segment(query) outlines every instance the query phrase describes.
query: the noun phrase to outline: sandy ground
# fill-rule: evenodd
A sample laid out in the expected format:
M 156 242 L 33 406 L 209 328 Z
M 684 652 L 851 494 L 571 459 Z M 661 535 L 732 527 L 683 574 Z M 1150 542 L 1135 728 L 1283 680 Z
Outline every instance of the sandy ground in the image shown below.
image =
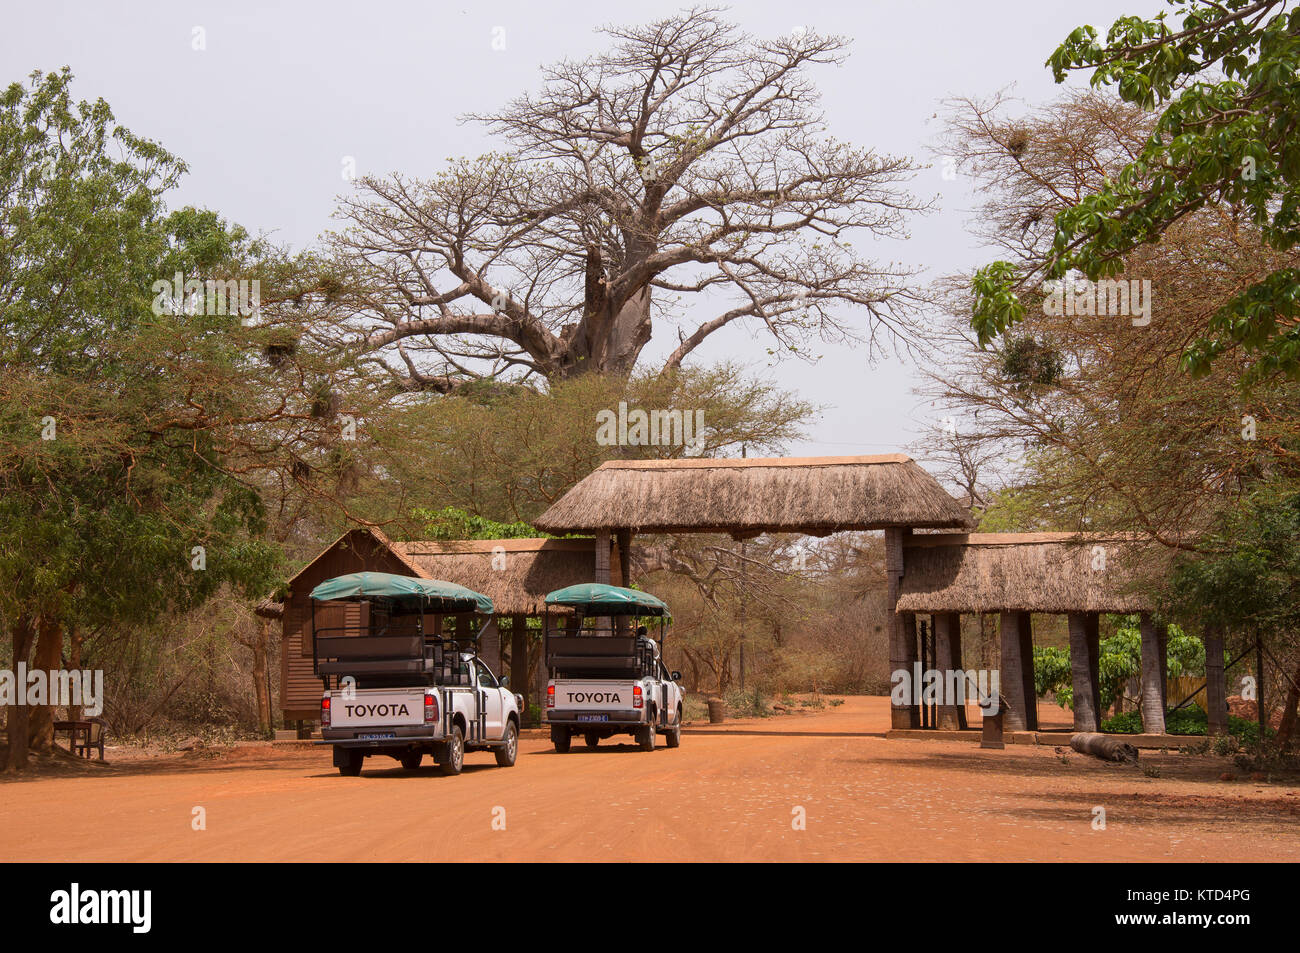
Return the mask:
M 884 740 L 888 699 L 849 698 L 844 705 L 820 712 L 727 723 L 737 734 L 685 734 L 680 749 L 646 753 L 610 743 L 591 753 L 578 742 L 569 755 L 556 755 L 542 738 L 525 739 L 515 768 L 497 769 L 490 754 L 472 754 L 461 777 L 443 778 L 432 765 L 407 774 L 390 759 L 371 759 L 361 778 L 340 778 L 332 767 L 328 749 L 255 746 L 124 761 L 99 772 L 0 783 L 0 860 L 144 861 L 165 860 L 893 860 L 1300 861 L 1300 789 L 1293 784 L 1218 780 L 1231 766 L 1216 758 L 1144 752 L 1143 761 L 1160 766 L 1160 778 L 1147 777 L 1137 767 L 1109 765 L 1049 747 L 1009 746 L 1005 751 L 983 751 L 968 743 Z M 196 806 L 206 813 L 206 830 L 191 828 Z M 1095 808 L 1105 809 L 1105 830 L 1094 829 Z

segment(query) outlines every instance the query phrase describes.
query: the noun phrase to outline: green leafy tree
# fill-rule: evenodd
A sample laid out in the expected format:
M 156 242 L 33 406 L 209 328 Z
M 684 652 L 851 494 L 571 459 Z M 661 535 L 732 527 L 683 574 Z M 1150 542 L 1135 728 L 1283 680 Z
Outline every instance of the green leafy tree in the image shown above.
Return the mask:
M 116 125 L 106 102 L 73 102 L 70 73 L 65 70 L 12 85 L 0 95 L 0 499 L 0 610 L 15 664 L 30 658 L 41 668 L 59 668 L 68 631 L 144 624 L 166 613 L 194 608 L 226 585 L 251 597 L 264 593 L 279 571 L 278 549 L 265 539 L 268 516 L 255 474 L 268 472 L 300 423 L 313 420 L 306 395 L 264 356 L 271 328 L 248 325 L 237 287 L 233 311 L 223 283 L 258 267 L 273 290 L 284 262 L 209 211 L 166 209 L 164 198 L 186 167 L 161 147 Z M 25 765 L 29 738 L 38 748 L 51 745 L 50 708 L 15 706 L 8 718 L 9 768 Z M 202 280 L 183 301 L 166 288 L 177 273 Z
M 1157 244 L 1167 230 L 1205 207 L 1217 205 L 1256 227 L 1268 248 L 1287 253 L 1300 241 L 1300 152 L 1294 126 L 1300 107 L 1300 10 L 1287 10 L 1286 0 L 1168 0 L 1182 21 L 1172 24 L 1166 10 L 1149 19 L 1129 15 L 1114 22 L 1103 40 L 1091 25 L 1076 28 L 1047 60 L 1058 83 L 1074 70 L 1092 70 L 1092 86 L 1112 89 L 1126 102 L 1160 114 L 1141 149 L 1114 175 L 1056 215 L 1051 252 L 1032 270 L 1001 260 L 982 268 L 974 277 L 973 325 L 984 344 L 1025 317 L 1022 293 L 1045 279 L 1061 279 L 1074 268 L 1094 281 L 1122 273 L 1127 257 L 1140 246 Z M 1255 380 L 1273 373 L 1300 376 L 1300 269 L 1286 265 L 1255 276 L 1242 291 L 1221 302 L 1206 331 L 1186 346 L 1182 365 L 1197 376 L 1207 373 L 1213 360 L 1230 349 L 1242 347 L 1256 358 L 1246 377 Z

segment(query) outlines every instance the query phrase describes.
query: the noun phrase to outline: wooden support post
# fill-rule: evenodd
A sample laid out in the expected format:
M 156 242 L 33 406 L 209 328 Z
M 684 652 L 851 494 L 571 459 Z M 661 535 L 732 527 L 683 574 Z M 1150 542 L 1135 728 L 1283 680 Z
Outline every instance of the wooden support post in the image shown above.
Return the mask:
M 605 584 L 611 584 L 611 533 L 607 530 L 598 530 L 595 535 L 595 582 Z
M 1067 618 L 1068 625 L 1073 699 L 1074 729 L 1078 732 L 1096 732 L 1100 730 L 1099 639 L 1099 618 L 1096 613 L 1070 612 Z
M 607 585 L 612 584 L 611 571 L 611 558 L 612 538 L 609 530 L 597 530 L 595 537 L 595 582 Z M 613 635 L 613 630 L 611 617 L 592 617 L 596 635 Z
M 1000 683 L 1001 691 L 1007 702 L 1004 724 L 1008 730 L 1037 730 L 1037 702 L 1033 683 L 1032 630 L 1028 613 L 1016 612 L 1003 612 L 1000 617 Z
M 886 528 L 885 533 L 885 557 L 890 617 L 889 638 L 891 681 L 898 672 L 903 672 L 910 686 L 913 679 L 913 666 L 917 659 L 917 648 L 914 615 L 895 611 L 904 571 L 903 552 L 903 541 L 911 531 L 905 528 Z M 910 698 L 910 704 L 891 703 L 891 727 L 898 729 L 914 729 L 920 726 L 919 698 Z
M 619 529 L 616 534 L 616 553 L 617 551 L 619 585 L 626 588 L 631 586 L 631 559 L 630 555 L 632 534 L 630 529 Z
M 510 669 L 511 690 L 524 696 L 526 700 L 529 694 L 528 677 L 528 647 L 524 623 L 525 616 L 513 615 L 510 619 L 511 646 Z
M 967 687 L 964 675 L 954 674 L 963 672 L 960 624 L 960 615 L 956 613 L 939 613 L 934 616 L 935 648 L 935 667 L 942 673 L 945 687 L 945 695 L 960 684 L 962 691 L 958 699 L 944 699 L 954 704 L 941 704 L 938 710 L 937 727 L 941 730 L 958 730 L 967 728 L 965 700 Z
M 547 687 L 549 680 L 549 673 L 546 662 L 544 638 L 534 646 L 530 642 L 530 651 L 536 651 L 536 660 L 532 685 L 532 694 L 535 701 L 540 707 L 545 705 Z M 527 616 L 519 616 L 520 622 L 524 628 L 527 640 Z M 557 631 L 556 634 L 563 635 L 564 631 Z M 562 623 L 564 619 L 557 620 Z
M 612 557 L 611 578 L 617 580 L 616 584 L 625 588 L 629 587 L 631 582 L 630 563 L 631 530 L 621 529 L 615 532 Z M 631 634 L 631 617 L 627 616 L 615 616 L 616 636 L 625 637 Z
M 1222 627 L 1212 623 L 1205 627 L 1202 638 L 1205 648 L 1205 657 L 1207 704 L 1207 731 L 1209 735 L 1219 735 L 1228 733 L 1228 720 L 1226 682 L 1224 663 L 1224 636 Z
M 483 622 L 479 632 L 479 656 L 497 676 L 501 675 L 501 648 L 500 635 L 497 616 L 493 615 Z
M 1160 645 L 1163 626 L 1157 627 L 1150 613 L 1142 612 L 1139 618 L 1141 637 L 1140 671 L 1141 675 L 1140 708 L 1144 732 L 1151 734 L 1165 734 L 1165 702 L 1162 687 L 1165 681 L 1165 673 Z

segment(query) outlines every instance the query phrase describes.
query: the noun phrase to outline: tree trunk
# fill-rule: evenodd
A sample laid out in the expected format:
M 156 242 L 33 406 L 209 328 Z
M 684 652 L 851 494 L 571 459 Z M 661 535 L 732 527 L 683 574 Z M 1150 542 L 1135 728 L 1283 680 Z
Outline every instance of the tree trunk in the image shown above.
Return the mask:
M 948 673 L 962 670 L 960 615 L 956 613 L 939 613 L 934 617 L 935 633 L 935 666 L 943 675 L 946 686 L 954 683 Z M 964 692 L 961 699 L 943 699 L 952 704 L 940 704 L 937 714 L 937 727 L 942 730 L 959 730 L 967 728 L 965 697 Z M 965 685 L 964 678 L 959 683 Z
M 259 617 L 260 627 L 259 633 L 253 644 L 253 673 L 259 730 L 264 734 L 270 731 L 272 722 L 271 707 L 267 677 L 267 662 L 270 620 Z
M 47 683 L 47 704 L 31 706 L 28 730 L 29 745 L 31 750 L 45 752 L 52 751 L 54 746 L 54 714 L 58 681 L 51 679 Z M 38 625 L 38 634 L 33 667 L 48 674 L 61 668 L 63 645 L 63 627 L 59 620 L 42 617 Z
M 1224 634 L 1222 628 L 1214 624 L 1206 626 L 1202 635 L 1206 655 L 1207 729 L 1208 735 L 1219 735 L 1226 734 L 1228 730 L 1228 721 L 1226 683 L 1224 665 Z
M 1090 755 L 1105 760 L 1119 762 L 1136 762 L 1139 756 L 1138 751 L 1134 746 L 1124 741 L 1118 736 L 1092 732 L 1079 732 L 1071 736 L 1071 748 L 1077 752 Z
M 1037 703 L 1033 680 L 1032 635 L 1028 613 L 1005 612 L 1000 615 L 1000 688 L 1008 706 L 1003 723 L 1006 731 L 1037 730 L 1036 709 Z
M 1074 704 L 1073 709 L 1075 731 L 1080 732 L 1096 732 L 1100 730 L 1099 653 L 1099 632 L 1095 614 L 1072 612 L 1067 617 L 1069 638 L 1071 674 Z
M 84 637 L 80 629 L 75 626 L 68 626 L 69 648 L 69 669 L 73 671 L 81 670 Z M 84 706 L 78 705 L 73 705 L 68 708 L 69 720 L 78 721 L 82 719 L 84 712 Z
M 1165 670 L 1161 667 L 1164 654 L 1160 645 L 1164 633 L 1163 626 L 1157 627 L 1149 613 L 1140 613 L 1141 648 L 1141 676 L 1140 707 L 1144 731 L 1151 734 L 1165 734 L 1165 707 L 1163 686 L 1166 674 Z
M 11 772 L 25 769 L 28 763 L 28 707 L 24 704 L 16 703 L 8 708 L 7 728 L 8 748 L 6 769 Z M 16 673 L 20 663 L 25 664 L 29 659 L 35 634 L 35 628 L 30 617 L 20 615 L 11 626 L 12 662 Z M 25 692 L 25 685 L 15 684 L 16 692 Z M 24 701 L 21 696 L 15 702 Z
M 1289 750 L 1291 741 L 1297 721 L 1298 711 L 1300 707 L 1300 665 L 1298 665 L 1289 684 L 1285 703 L 1283 709 L 1283 715 L 1279 728 L 1277 738 L 1279 749 L 1283 751 Z

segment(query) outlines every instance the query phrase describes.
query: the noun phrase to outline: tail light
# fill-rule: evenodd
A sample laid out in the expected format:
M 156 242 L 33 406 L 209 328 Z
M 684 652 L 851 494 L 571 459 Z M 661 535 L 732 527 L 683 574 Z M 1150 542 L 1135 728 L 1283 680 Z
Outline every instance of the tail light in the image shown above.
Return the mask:
M 322 727 L 329 727 L 331 723 L 331 698 L 326 694 L 321 701 L 321 721 Z
M 547 690 L 547 708 L 550 709 L 555 707 L 555 687 L 553 683 L 549 683 Z
M 426 693 L 424 697 L 424 724 L 431 724 L 436 723 L 439 717 L 439 711 L 436 694 L 432 693 Z
M 639 709 L 643 707 L 643 691 L 641 685 L 635 685 L 633 689 L 633 704 L 634 708 Z

